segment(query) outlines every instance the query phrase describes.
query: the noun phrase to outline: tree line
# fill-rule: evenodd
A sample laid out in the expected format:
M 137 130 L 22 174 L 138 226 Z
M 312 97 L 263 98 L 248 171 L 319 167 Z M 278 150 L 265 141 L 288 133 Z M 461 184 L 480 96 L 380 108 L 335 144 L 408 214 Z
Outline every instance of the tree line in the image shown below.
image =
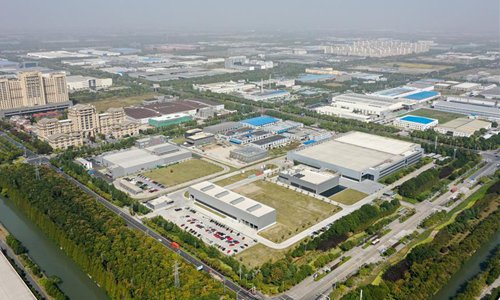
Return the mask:
M 361 232 L 368 228 L 377 220 L 383 217 L 394 213 L 400 205 L 399 200 L 394 200 L 390 201 L 385 201 L 378 206 L 374 205 L 366 204 L 359 209 L 339 219 L 332 224 L 330 228 L 304 245 L 304 247 L 297 247 L 291 255 L 300 256 L 304 248 L 310 250 L 317 250 L 326 251 L 339 245 L 346 240 L 347 240 L 350 235 Z
M 40 167 L 40 179 L 36 179 L 34 167 L 27 165 L 11 165 L 0 168 L 0 186 L 10 201 L 20 208 L 29 218 L 72 259 L 102 287 L 111 299 L 208 299 L 227 299 L 221 283 L 216 282 L 203 273 L 195 271 L 194 267 L 181 260 L 178 255 L 168 250 L 152 238 L 128 227 L 125 222 L 74 185 L 48 167 Z M 175 288 L 173 266 L 176 261 L 180 268 L 180 288 Z
M 500 215 L 499 205 L 500 201 L 498 190 L 500 185 L 500 181 L 497 177 L 495 181 L 491 186 L 485 186 L 471 196 L 470 201 L 475 201 L 472 206 L 458 214 L 454 222 L 441 229 L 431 242 L 418 245 L 412 249 L 404 259 L 389 267 L 382 275 L 382 282 L 378 285 L 368 285 L 356 288 L 341 299 L 359 299 L 359 293 L 363 290 L 363 299 L 429 299 L 436 294 L 472 255 L 482 246 L 484 242 L 490 240 L 500 229 L 499 219 Z

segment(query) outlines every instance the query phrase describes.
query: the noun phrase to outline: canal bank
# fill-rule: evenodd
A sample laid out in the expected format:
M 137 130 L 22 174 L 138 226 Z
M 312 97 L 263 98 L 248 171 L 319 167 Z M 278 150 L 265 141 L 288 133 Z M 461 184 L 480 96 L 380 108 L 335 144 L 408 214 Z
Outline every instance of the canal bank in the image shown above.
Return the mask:
M 90 299 L 103 300 L 108 299 L 104 291 L 100 288 L 53 242 L 47 238 L 41 230 L 14 205 L 4 198 L 0 197 L 0 221 L 12 235 L 14 235 L 29 250 L 29 254 L 36 263 L 45 271 L 48 276 L 54 275 L 62 279 L 62 283 L 59 284 L 60 289 L 71 299 L 80 300 L 86 300 Z
M 431 299 L 435 300 L 447 300 L 456 295 L 462 289 L 464 284 L 481 271 L 481 263 L 487 260 L 491 252 L 496 246 L 500 244 L 500 234 L 498 231 L 495 236 L 490 240 L 482 245 L 480 249 L 474 253 L 474 255 L 468 260 L 465 263 L 450 279 L 446 285 Z

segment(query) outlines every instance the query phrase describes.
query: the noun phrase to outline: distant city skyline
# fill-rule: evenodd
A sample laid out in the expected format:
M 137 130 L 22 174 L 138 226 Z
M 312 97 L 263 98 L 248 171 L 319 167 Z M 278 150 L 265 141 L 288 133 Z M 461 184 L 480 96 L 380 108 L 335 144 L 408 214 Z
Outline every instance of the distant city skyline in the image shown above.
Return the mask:
M 4 2 L 0 11 L 0 23 L 1 33 L 14 32 L 32 33 L 45 32 L 85 32 L 99 29 L 99 33 L 123 31 L 139 32 L 148 31 L 181 31 L 190 32 L 255 30 L 260 31 L 305 31 L 309 30 L 396 31 L 404 33 L 443 32 L 470 34 L 494 34 L 499 32 L 500 22 L 499 16 L 500 12 L 499 1 L 493 0 L 469 1 L 465 0 L 415 1 L 388 0 L 380 1 L 338 1 L 316 0 L 312 1 L 294 0 L 276 0 L 270 1 L 258 0 L 241 2 L 228 0 L 206 1 L 197 0 L 173 1 L 148 0 L 144 1 L 121 0 L 53 1 L 19 0 Z

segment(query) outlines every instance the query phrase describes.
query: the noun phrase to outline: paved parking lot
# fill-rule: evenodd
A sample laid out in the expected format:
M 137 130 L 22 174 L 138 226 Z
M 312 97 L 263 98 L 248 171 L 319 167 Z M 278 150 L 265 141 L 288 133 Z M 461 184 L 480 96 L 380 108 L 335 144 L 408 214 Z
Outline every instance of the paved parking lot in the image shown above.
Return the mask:
M 217 248 L 223 253 L 227 255 L 234 255 L 256 244 L 256 242 L 250 237 L 218 221 L 200 212 L 198 207 L 185 206 L 183 207 L 176 207 L 164 210 L 157 211 L 156 214 L 161 216 L 175 223 L 183 229 L 204 241 L 207 245 L 211 245 Z
M 162 184 L 155 181 L 141 174 L 138 175 L 125 177 L 122 179 L 131 182 L 129 183 L 135 184 L 135 185 L 143 190 L 143 193 L 152 193 L 150 194 L 156 193 L 165 189 L 166 187 Z

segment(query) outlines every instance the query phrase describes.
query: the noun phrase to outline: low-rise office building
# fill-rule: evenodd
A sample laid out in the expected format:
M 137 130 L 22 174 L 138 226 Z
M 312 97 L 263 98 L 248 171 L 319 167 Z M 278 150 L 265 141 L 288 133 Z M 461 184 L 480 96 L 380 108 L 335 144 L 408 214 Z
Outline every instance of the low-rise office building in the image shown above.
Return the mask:
M 215 134 L 217 135 L 225 132 L 237 130 L 239 128 L 243 126 L 240 122 L 224 122 L 222 123 L 205 127 L 203 129 L 204 132 Z
M 402 117 L 396 118 L 393 122 L 394 126 L 406 129 L 413 130 L 426 131 L 424 130 L 430 129 L 438 125 L 438 120 L 436 119 L 428 118 L 419 116 L 407 115 Z
M 129 150 L 110 153 L 96 157 L 96 160 L 108 168 L 113 178 L 122 177 L 131 174 L 142 172 L 162 166 L 168 165 L 188 159 L 192 157 L 192 153 L 175 145 L 168 143 L 152 146 L 143 149 L 133 148 Z
M 45 118 L 36 123 L 37 133 L 39 137 L 51 143 L 55 146 L 68 144 L 66 143 L 72 141 L 75 143 L 69 146 L 81 146 L 83 143 L 83 138 L 93 137 L 97 134 L 101 134 L 107 136 L 112 136 L 119 139 L 128 136 L 134 136 L 139 134 L 139 124 L 134 122 L 126 121 L 123 108 L 110 108 L 104 113 L 98 114 L 94 105 L 85 105 L 79 104 L 68 109 L 68 119 L 60 120 L 52 118 Z M 77 134 L 81 136 L 82 140 L 76 138 Z M 68 136 L 70 133 L 72 137 Z
M 459 119 L 452 120 L 444 124 L 436 126 L 434 130 L 442 134 L 450 135 L 456 137 L 470 137 L 476 132 L 482 129 L 486 129 L 487 130 L 491 128 L 491 123 L 489 122 L 476 119 L 458 118 Z
M 266 158 L 268 154 L 267 150 L 262 148 L 250 145 L 249 146 L 237 148 L 233 150 L 230 151 L 230 158 L 236 159 L 243 162 L 248 163 L 250 163 L 262 159 Z
M 263 149 L 272 149 L 283 146 L 289 143 L 290 143 L 290 141 L 286 136 L 282 135 L 273 135 L 266 138 L 254 141 L 252 144 Z
M 205 181 L 188 187 L 189 198 L 212 209 L 249 227 L 258 231 L 262 230 L 276 223 L 276 210 L 273 208 L 241 195 L 232 191 L 216 185 L 210 182 Z
M 119 187 L 127 192 L 132 195 L 136 195 L 142 193 L 143 191 L 140 187 L 135 184 L 128 181 L 124 179 L 119 179 L 118 182 Z
M 145 203 L 146 207 L 147 207 L 153 210 L 156 210 L 164 208 L 174 203 L 174 201 L 166 196 L 164 195 L 160 197 L 149 201 Z
M 70 147 L 78 147 L 82 146 L 84 142 L 83 139 L 82 135 L 76 132 L 72 132 L 70 133 L 57 133 L 50 136 L 44 139 L 48 142 L 48 144 L 54 149 L 67 149 Z
M 210 133 L 200 132 L 186 137 L 186 143 L 192 146 L 198 146 L 206 144 L 210 144 L 215 142 L 215 136 Z
M 279 173 L 278 180 L 292 186 L 317 194 L 322 194 L 337 187 L 339 184 L 340 176 L 334 172 L 314 169 L 303 166 L 296 166 L 292 168 Z
M 99 90 L 106 89 L 112 86 L 112 78 L 99 78 L 77 75 L 72 76 L 67 76 L 66 79 L 68 87 L 69 92 L 83 91 L 88 90 Z

